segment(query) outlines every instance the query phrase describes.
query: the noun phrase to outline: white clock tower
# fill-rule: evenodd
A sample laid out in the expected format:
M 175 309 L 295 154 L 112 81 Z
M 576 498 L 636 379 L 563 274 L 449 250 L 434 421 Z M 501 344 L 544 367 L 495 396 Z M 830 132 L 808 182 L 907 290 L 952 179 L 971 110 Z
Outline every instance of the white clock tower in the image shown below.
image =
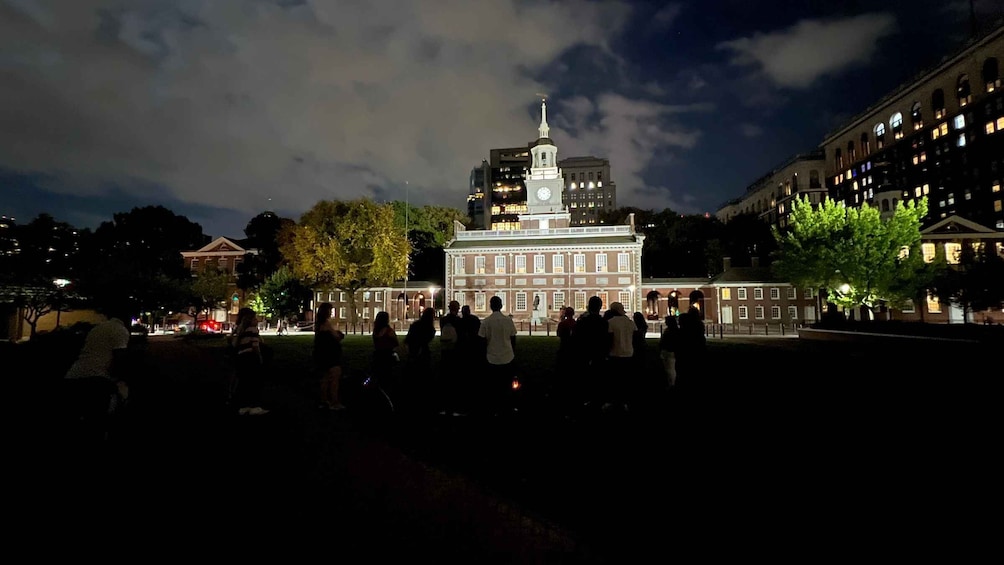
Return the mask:
M 546 100 L 541 104 L 542 114 L 538 138 L 531 150 L 531 167 L 525 176 L 525 184 L 527 191 L 527 214 L 520 216 L 521 228 L 532 229 L 556 227 L 568 227 L 571 218 L 562 203 L 563 182 L 560 170 L 557 165 L 557 148 L 549 137 L 549 127 L 546 120 Z

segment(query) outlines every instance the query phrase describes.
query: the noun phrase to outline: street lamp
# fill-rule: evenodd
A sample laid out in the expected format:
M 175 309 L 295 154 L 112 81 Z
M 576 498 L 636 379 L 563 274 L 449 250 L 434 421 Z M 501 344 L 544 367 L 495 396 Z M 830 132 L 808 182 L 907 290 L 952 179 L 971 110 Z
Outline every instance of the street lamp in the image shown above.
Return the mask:
M 432 309 L 439 311 L 436 309 L 435 294 L 438 289 L 439 288 L 431 286 L 429 287 L 429 291 L 431 298 Z

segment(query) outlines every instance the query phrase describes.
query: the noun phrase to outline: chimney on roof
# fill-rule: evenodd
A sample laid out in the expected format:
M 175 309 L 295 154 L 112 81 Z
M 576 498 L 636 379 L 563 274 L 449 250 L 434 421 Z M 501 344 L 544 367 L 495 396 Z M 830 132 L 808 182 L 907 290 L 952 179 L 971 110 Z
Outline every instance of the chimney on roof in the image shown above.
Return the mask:
M 723 272 L 731 269 L 731 258 L 729 257 L 723 257 Z
M 751 257 L 751 265 L 754 269 L 759 267 L 759 257 L 755 256 Z

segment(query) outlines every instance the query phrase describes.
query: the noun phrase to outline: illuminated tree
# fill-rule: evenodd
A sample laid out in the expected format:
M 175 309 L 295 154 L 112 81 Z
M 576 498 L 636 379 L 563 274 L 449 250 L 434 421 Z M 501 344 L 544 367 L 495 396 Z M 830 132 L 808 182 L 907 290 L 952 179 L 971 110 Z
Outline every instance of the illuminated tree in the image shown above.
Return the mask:
M 779 247 L 772 267 L 776 274 L 800 286 L 825 289 L 830 301 L 846 309 L 865 306 L 871 318 L 880 301 L 897 293 L 904 279 L 911 276 L 920 255 L 920 226 L 927 209 L 926 198 L 917 202 L 899 203 L 892 217 L 883 220 L 878 209 L 865 204 L 851 208 L 827 198 L 816 208 L 804 197 L 793 201 L 789 228 L 784 232 L 774 230 Z
M 348 202 L 321 201 L 303 215 L 299 223 L 292 230 L 290 241 L 283 246 L 283 255 L 292 267 L 294 275 L 315 287 L 339 289 L 348 293 L 351 321 L 356 319 L 355 299 L 358 291 L 375 286 L 388 285 L 404 277 L 407 271 L 410 245 L 404 233 L 394 223 L 394 208 L 388 204 L 377 204 L 365 198 Z
M 286 266 L 281 266 L 277 271 L 267 278 L 261 287 L 257 296 L 260 298 L 264 311 L 277 319 L 281 325 L 287 315 L 301 312 L 312 296 L 309 288 L 303 284 L 301 280 L 295 277 L 292 270 Z
M 191 284 L 191 301 L 196 311 L 196 328 L 199 314 L 205 312 L 207 320 L 209 312 L 214 308 L 222 306 L 229 296 L 229 286 L 230 277 L 225 271 L 217 269 L 206 269 L 199 272 Z

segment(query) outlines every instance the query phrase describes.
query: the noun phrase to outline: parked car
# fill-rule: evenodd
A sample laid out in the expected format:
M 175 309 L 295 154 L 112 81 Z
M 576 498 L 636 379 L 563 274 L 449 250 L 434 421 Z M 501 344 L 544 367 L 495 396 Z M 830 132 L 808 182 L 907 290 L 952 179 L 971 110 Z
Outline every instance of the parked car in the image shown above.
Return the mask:
M 205 320 L 199 323 L 199 329 L 207 333 L 220 333 L 222 330 L 222 322 L 217 321 L 213 320 Z

